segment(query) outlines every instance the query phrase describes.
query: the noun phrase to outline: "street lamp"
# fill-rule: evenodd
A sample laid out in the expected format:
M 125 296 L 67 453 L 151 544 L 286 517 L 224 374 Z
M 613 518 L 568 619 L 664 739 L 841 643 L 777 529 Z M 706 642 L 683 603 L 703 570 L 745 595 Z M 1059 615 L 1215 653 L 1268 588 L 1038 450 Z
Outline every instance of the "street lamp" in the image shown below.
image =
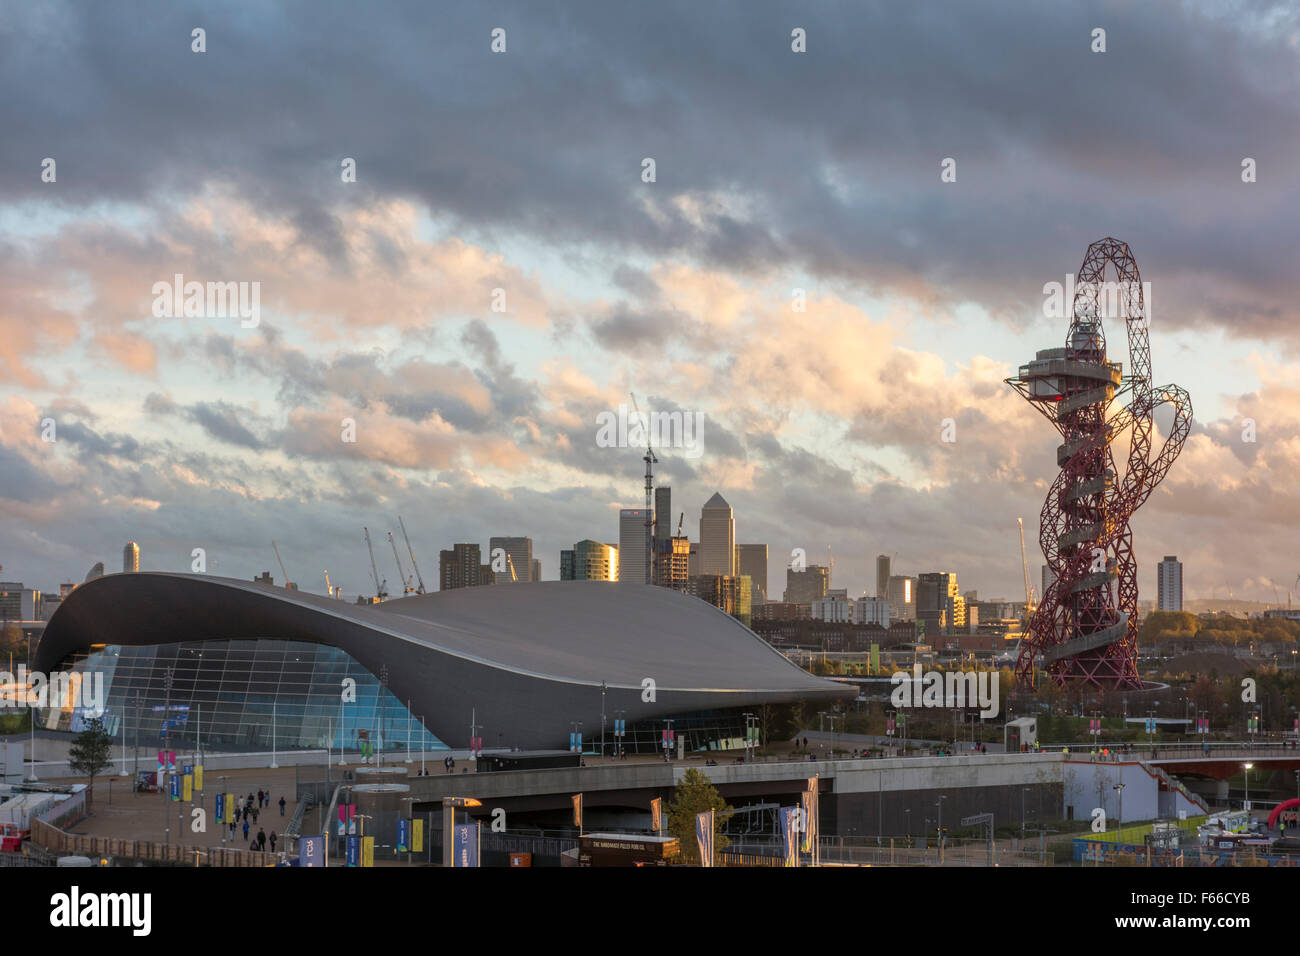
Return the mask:
M 937 814 L 937 831 L 939 847 L 939 855 L 940 863 L 943 863 L 944 833 L 942 825 L 942 802 L 946 799 L 946 795 L 941 794 L 936 802 Z
M 1245 808 L 1248 812 L 1250 808 L 1249 793 L 1249 772 L 1253 767 L 1253 763 L 1249 762 L 1244 764 L 1245 775 Z
M 1122 797 L 1123 791 L 1126 785 L 1122 783 L 1118 783 L 1111 788 L 1118 792 L 1118 798 L 1119 824 L 1116 831 L 1116 842 L 1119 843 L 1122 835 L 1122 822 L 1123 818 L 1122 811 Z

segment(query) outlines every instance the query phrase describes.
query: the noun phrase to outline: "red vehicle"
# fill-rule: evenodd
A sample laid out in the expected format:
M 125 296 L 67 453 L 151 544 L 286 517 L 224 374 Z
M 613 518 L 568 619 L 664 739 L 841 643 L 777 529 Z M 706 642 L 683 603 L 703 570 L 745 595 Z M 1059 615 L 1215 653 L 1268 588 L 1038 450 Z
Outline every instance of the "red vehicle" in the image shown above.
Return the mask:
M 0 823 L 0 852 L 20 852 L 22 840 L 24 836 L 17 828 L 16 824 L 6 823 Z

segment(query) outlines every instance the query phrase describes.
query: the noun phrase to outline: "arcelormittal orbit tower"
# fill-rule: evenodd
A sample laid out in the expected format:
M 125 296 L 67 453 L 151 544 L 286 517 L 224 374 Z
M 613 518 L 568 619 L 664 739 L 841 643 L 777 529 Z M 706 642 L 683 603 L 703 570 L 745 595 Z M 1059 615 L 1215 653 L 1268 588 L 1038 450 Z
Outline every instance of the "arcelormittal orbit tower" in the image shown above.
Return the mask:
M 1130 518 L 1163 478 L 1188 436 L 1193 411 L 1186 391 L 1174 385 L 1153 387 L 1143 289 L 1136 263 L 1127 245 L 1110 237 L 1091 244 L 1078 273 L 1071 322 L 1064 348 L 1043 350 L 1008 383 L 1055 425 L 1064 440 L 1057 450 L 1058 475 L 1042 507 L 1039 541 L 1053 578 L 1032 617 L 1017 662 L 1017 676 L 1032 685 L 1038 663 L 1058 685 L 1078 683 L 1104 688 L 1142 686 L 1136 667 L 1138 590 Z M 1125 322 L 1129 360 L 1128 375 L 1122 375 L 1121 363 L 1108 361 L 1103 316 Z M 1173 407 L 1173 423 L 1168 437 L 1152 456 L 1153 410 L 1165 404 Z M 1127 461 L 1122 476 L 1117 470 L 1113 442 L 1128 433 Z M 1111 414 L 1112 401 L 1127 396 L 1127 404 Z M 1107 266 L 1114 267 L 1115 280 L 1106 280 Z

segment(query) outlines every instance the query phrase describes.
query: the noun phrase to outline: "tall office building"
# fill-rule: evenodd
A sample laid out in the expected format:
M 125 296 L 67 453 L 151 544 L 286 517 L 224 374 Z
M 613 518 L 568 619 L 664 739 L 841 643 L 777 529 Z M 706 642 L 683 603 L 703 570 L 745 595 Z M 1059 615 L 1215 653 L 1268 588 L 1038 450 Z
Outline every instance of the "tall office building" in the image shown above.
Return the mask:
M 929 639 L 943 633 L 951 625 L 955 602 L 951 599 L 961 600 L 955 574 L 947 572 L 933 572 L 920 574 L 917 581 L 916 604 L 916 620 L 919 627 L 923 626 L 925 638 Z M 964 620 L 964 600 L 962 610 Z
M 667 580 L 659 581 L 659 569 L 665 555 L 671 556 L 673 548 L 672 541 L 676 527 L 673 520 L 671 500 L 671 486 L 664 485 L 655 488 L 653 524 L 655 573 L 652 583 L 671 586 Z
M 650 555 L 647 523 L 650 513 L 643 509 L 621 509 L 619 515 L 619 580 L 628 583 L 648 584 L 646 563 Z
M 736 562 L 737 574 L 750 577 L 752 584 L 752 604 L 756 606 L 767 602 L 768 545 L 764 544 L 742 544 L 736 544 Z
M 493 569 L 496 581 L 525 583 L 532 580 L 533 561 L 531 537 L 490 537 L 489 542 L 489 563 Z M 498 561 L 498 555 L 503 559 Z
M 1158 581 L 1157 610 L 1166 611 L 1183 611 L 1182 564 L 1175 555 L 1165 556 L 1158 566 Z
M 783 602 L 794 604 L 810 604 L 827 596 L 830 584 L 830 567 L 809 564 L 803 572 L 787 567 L 786 586 L 783 596 Z
M 688 578 L 700 576 L 699 549 L 699 542 L 690 542 L 688 539 L 687 555 L 688 553 Z
M 879 555 L 876 560 L 876 597 L 888 601 L 888 586 L 891 575 L 891 558 L 887 555 Z
M 533 582 L 541 581 L 542 577 L 541 566 L 541 560 L 535 558 L 532 562 L 531 575 L 530 580 Z
M 481 547 L 476 543 L 456 543 L 451 550 L 441 550 L 439 564 L 439 590 L 448 590 L 462 587 L 477 586 L 484 583 L 484 568 L 490 569 L 490 565 L 483 565 L 481 559 Z
M 1049 586 L 1053 580 L 1050 567 L 1047 565 L 1042 565 L 1041 572 L 1040 590 L 1037 596 L 1037 603 L 1041 604 Z
M 562 550 L 560 556 L 561 580 L 586 580 L 619 581 L 619 548 L 590 539 L 586 539 L 575 544 L 573 549 Z
M 719 493 L 715 493 L 702 508 L 700 522 L 699 549 L 699 572 L 700 576 L 711 575 L 735 576 L 735 528 L 732 508 Z
M 124 548 L 123 553 L 123 573 L 132 573 L 139 572 L 140 566 L 140 550 L 139 545 L 135 542 L 128 542 Z
M 888 583 L 887 590 L 890 618 L 895 621 L 911 621 L 915 619 L 916 606 L 915 579 L 908 576 L 891 576 Z

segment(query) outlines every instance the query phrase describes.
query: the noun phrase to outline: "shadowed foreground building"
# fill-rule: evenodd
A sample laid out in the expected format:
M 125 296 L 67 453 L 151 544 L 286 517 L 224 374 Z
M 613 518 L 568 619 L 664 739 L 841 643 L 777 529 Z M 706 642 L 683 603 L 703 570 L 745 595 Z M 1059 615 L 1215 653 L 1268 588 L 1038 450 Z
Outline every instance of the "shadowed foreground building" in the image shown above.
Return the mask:
M 161 669 L 186 662 L 170 697 L 173 708 L 194 703 L 242 747 L 262 746 L 263 738 L 240 729 L 263 726 L 274 709 L 277 746 L 321 746 L 321 725 L 343 720 L 343 744 L 359 729 L 378 727 L 394 750 L 406 742 L 406 700 L 432 736 L 455 748 L 468 746 L 472 719 L 487 747 L 563 748 L 578 721 L 588 746 L 599 740 L 603 713 L 608 740 L 615 715 L 628 721 L 628 750 L 653 749 L 666 717 L 689 749 L 708 749 L 722 740 L 743 736 L 743 712 L 758 706 L 807 699 L 823 704 L 855 695 L 853 689 L 812 676 L 789 662 L 738 621 L 694 597 L 670 589 L 595 581 L 561 581 L 460 588 L 362 606 L 252 582 L 208 576 L 146 572 L 100 577 L 77 588 L 60 604 L 34 651 L 35 669 L 49 673 L 66 666 L 104 668 L 128 652 L 137 673 L 115 690 L 115 673 L 106 673 L 109 719 L 132 725 L 135 690 L 142 690 L 143 736 L 157 738 L 164 697 Z M 342 683 L 355 666 L 369 676 L 368 705 L 341 702 Z M 386 672 L 391 698 L 379 692 L 374 677 Z M 280 740 L 280 721 L 296 735 L 292 743 Z M 644 700 L 645 680 L 653 681 L 654 700 Z

